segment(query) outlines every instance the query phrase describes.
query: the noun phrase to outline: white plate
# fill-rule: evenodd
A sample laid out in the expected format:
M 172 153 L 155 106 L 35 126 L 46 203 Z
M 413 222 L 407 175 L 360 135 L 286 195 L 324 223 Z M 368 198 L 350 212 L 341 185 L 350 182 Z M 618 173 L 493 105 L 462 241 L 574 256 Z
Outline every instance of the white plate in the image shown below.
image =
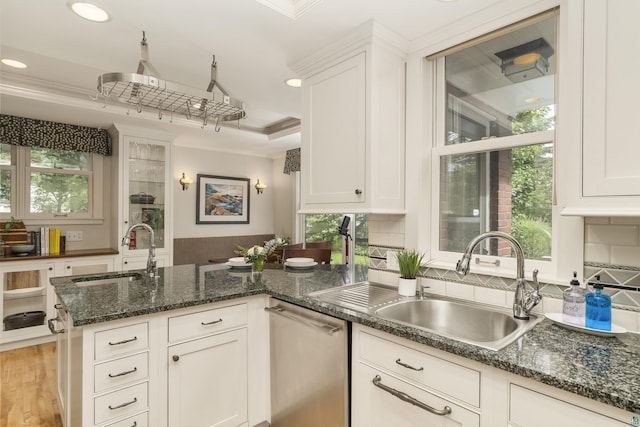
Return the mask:
M 226 262 L 225 265 L 226 265 L 233 268 L 249 268 L 253 265 L 251 263 L 247 263 L 241 262 L 243 263 L 231 262 Z
M 284 264 L 286 267 L 294 269 L 305 269 L 310 268 L 318 264 L 318 263 L 314 261 L 308 263 L 302 264 L 304 263 L 296 263 L 292 264 L 288 262 L 288 259 Z
M 232 257 L 234 258 L 229 258 L 228 261 L 230 263 L 237 264 L 241 263 L 244 264 L 245 262 L 245 261 L 244 257 Z
M 292 258 L 288 258 L 287 257 L 286 262 L 293 265 L 300 264 L 309 264 L 314 262 L 315 261 L 313 258 L 293 257 Z
M 566 322 L 563 319 L 563 313 L 546 313 L 545 316 L 555 323 L 559 325 L 568 329 L 593 335 L 604 336 L 613 336 L 623 334 L 627 332 L 627 330 L 619 326 L 612 323 L 611 327 L 611 331 L 590 328 Z

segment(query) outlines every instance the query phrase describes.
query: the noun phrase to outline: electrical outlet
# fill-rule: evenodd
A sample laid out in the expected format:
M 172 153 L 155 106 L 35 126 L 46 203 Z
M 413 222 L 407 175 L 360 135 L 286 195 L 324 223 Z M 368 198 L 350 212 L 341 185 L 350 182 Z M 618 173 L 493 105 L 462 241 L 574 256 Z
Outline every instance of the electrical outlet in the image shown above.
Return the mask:
M 392 270 L 399 270 L 399 266 L 397 258 L 397 251 L 392 251 L 388 250 L 386 253 L 386 259 L 387 269 Z
M 82 241 L 83 239 L 83 232 L 81 231 L 67 231 L 66 234 L 66 242 Z

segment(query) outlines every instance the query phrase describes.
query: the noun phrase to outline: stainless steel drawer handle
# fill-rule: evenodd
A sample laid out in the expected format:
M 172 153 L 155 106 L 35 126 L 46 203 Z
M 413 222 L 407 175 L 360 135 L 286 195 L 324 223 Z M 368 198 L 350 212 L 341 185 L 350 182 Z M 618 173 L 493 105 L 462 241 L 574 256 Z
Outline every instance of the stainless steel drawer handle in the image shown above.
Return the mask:
M 65 333 L 65 329 L 56 330 L 54 324 L 54 322 L 62 320 L 59 318 L 61 317 L 56 317 L 52 319 L 47 320 L 48 326 L 52 334 L 60 334 Z
M 264 310 L 270 313 L 277 314 L 283 317 L 314 327 L 324 330 L 327 334 L 332 335 L 336 332 L 340 331 L 342 328 L 341 326 L 337 326 L 327 323 L 320 323 L 308 318 L 295 315 L 286 311 L 284 307 L 278 305 L 273 307 L 265 307 Z
M 201 322 L 201 325 L 206 326 L 206 325 L 210 325 L 220 323 L 224 320 L 221 317 L 220 319 L 209 322 Z
M 424 369 L 423 367 L 417 368 L 414 367 L 401 361 L 401 359 L 399 358 L 394 362 L 397 364 L 403 367 L 416 371 L 423 371 Z
M 436 409 L 428 405 L 423 403 L 407 394 L 399 391 L 381 383 L 381 377 L 377 374 L 372 381 L 375 386 L 406 402 L 416 406 L 427 411 L 436 415 L 444 416 L 450 414 L 452 411 L 450 407 L 446 406 L 442 409 Z
M 107 343 L 111 346 L 114 346 L 128 343 L 137 340 L 137 336 L 134 336 L 133 338 L 117 342 L 113 343 L 111 342 Z
M 109 373 L 108 375 L 110 378 L 114 378 L 127 375 L 132 373 L 137 372 L 137 367 L 135 367 L 131 370 L 122 372 L 117 374 L 113 374 Z
M 128 406 L 137 402 L 137 398 L 133 397 L 135 398 L 131 401 L 123 403 L 119 405 L 115 406 L 108 405 L 108 408 L 112 410 L 114 410 L 122 408 Z

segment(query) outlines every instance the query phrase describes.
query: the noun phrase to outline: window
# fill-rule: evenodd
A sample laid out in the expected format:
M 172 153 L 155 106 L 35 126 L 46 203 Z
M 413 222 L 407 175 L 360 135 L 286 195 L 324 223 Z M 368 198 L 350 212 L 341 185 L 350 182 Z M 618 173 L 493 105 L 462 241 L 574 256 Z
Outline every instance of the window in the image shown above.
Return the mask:
M 556 10 L 517 25 L 432 58 L 435 70 L 437 106 L 435 139 L 433 153 L 433 179 L 434 209 L 432 233 L 437 239 L 431 239 L 434 258 L 451 261 L 456 259 L 473 237 L 490 230 L 502 231 L 512 235 L 522 244 L 527 259 L 548 263 L 552 259 L 553 213 L 553 180 L 557 50 L 556 45 Z M 507 242 L 490 239 L 476 252 L 491 256 L 512 257 L 512 248 Z
M 332 253 L 331 264 L 342 264 L 346 263 L 346 257 L 345 238 L 338 231 L 345 215 L 341 214 L 308 214 L 304 216 L 305 227 L 304 236 L 304 242 L 331 241 Z M 346 214 L 351 217 L 350 223 L 349 258 L 353 259 L 353 264 L 358 265 L 368 265 L 368 216 L 364 214 Z
M 102 161 L 100 156 L 81 152 L 31 147 L 20 147 L 7 144 L 0 144 L 0 214 L 7 218 L 11 216 L 27 219 L 90 219 L 94 213 L 93 202 L 93 191 L 95 162 L 97 161 L 101 169 Z

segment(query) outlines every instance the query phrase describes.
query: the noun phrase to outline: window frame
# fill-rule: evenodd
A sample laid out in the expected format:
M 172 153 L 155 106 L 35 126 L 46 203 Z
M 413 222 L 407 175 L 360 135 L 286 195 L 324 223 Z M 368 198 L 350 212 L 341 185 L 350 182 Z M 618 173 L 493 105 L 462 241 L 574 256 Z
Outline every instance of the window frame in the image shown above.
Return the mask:
M 560 66 L 556 69 L 554 95 L 555 100 L 556 124 L 555 129 L 468 142 L 457 144 L 446 145 L 446 112 L 448 104 L 446 87 L 445 64 L 445 55 L 431 60 L 424 58 L 425 84 L 430 87 L 433 100 L 430 121 L 432 125 L 429 168 L 427 169 L 430 193 L 429 249 L 431 266 L 453 269 L 463 253 L 443 251 L 439 248 L 440 225 L 440 166 L 442 156 L 472 153 L 481 153 L 543 143 L 552 143 L 554 152 L 553 165 L 553 176 L 554 196 L 557 182 L 557 133 L 558 125 L 557 114 L 560 108 L 559 96 Z M 525 263 L 526 274 L 529 278 L 534 269 L 540 269 L 541 277 L 555 282 L 561 271 L 560 240 L 562 224 L 567 219 L 560 216 L 557 204 L 553 201 L 552 210 L 552 238 L 551 261 L 544 261 L 527 259 Z M 472 264 L 472 271 L 478 273 L 499 276 L 513 277 L 516 270 L 516 258 L 482 255 L 482 264 Z M 559 33 L 561 20 L 559 14 L 557 24 Z M 500 266 L 491 264 L 499 259 Z M 561 38 L 557 37 L 557 45 L 561 44 Z
M 103 185 L 99 185 L 104 181 L 104 156 L 88 153 L 88 171 L 80 171 L 65 169 L 59 171 L 64 174 L 84 175 L 88 177 L 88 189 L 89 209 L 87 213 L 76 214 L 30 213 L 30 186 L 31 172 L 57 172 L 53 168 L 31 167 L 30 147 L 25 147 L 12 145 L 12 165 L 0 165 L 0 170 L 11 170 L 11 201 L 12 213 L 0 213 L 0 220 L 8 220 L 12 217 L 21 219 L 27 224 L 39 224 L 43 225 L 60 224 L 100 224 L 104 223 L 103 204 L 103 196 L 104 192 Z

